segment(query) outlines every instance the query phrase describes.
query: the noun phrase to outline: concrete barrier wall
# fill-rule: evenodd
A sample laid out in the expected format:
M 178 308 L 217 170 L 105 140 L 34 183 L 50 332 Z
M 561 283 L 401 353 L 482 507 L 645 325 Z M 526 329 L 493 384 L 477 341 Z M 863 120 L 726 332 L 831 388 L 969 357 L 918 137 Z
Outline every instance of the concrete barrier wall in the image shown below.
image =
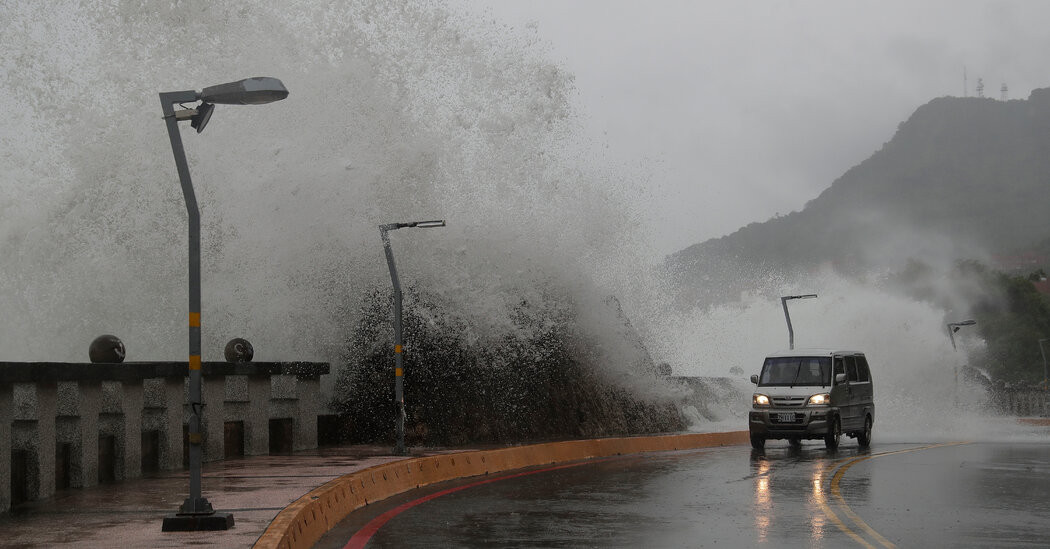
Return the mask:
M 99 483 L 100 442 L 112 441 L 108 480 L 125 480 L 142 476 L 144 434 L 157 436 L 148 449 L 156 454 L 156 462 L 147 465 L 166 471 L 183 467 L 184 426 L 189 420 L 186 384 L 189 364 L 182 362 L 68 363 L 0 361 L 0 516 L 14 503 L 44 499 L 55 495 L 59 479 L 70 488 L 86 488 Z M 203 362 L 203 404 L 204 462 L 225 459 L 226 422 L 241 423 L 245 455 L 269 454 L 269 419 L 289 419 L 294 422 L 293 434 L 295 450 L 316 448 L 319 405 L 319 377 L 329 373 L 329 363 L 291 362 L 263 362 L 249 363 Z M 291 397 L 271 389 L 273 385 L 294 391 Z M 12 464 L 18 459 L 18 478 L 12 483 Z
M 253 547 L 261 549 L 299 549 L 312 547 L 322 536 L 353 511 L 366 505 L 418 487 L 456 479 L 544 465 L 617 455 L 743 444 L 749 443 L 747 430 L 723 433 L 697 433 L 640 437 L 597 439 L 556 442 L 489 450 L 470 451 L 406 459 L 369 468 L 337 478 L 311 491 L 288 506 L 278 514 Z

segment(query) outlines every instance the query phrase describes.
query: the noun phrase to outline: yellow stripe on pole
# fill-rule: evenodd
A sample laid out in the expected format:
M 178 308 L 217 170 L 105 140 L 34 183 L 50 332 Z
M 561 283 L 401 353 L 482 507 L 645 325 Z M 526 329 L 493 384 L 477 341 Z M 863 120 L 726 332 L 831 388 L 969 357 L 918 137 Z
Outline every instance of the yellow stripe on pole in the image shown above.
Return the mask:
M 201 313 L 197 312 L 189 312 L 189 327 L 201 327 Z
M 395 353 L 402 353 L 402 345 L 395 345 Z
M 401 368 L 396 368 L 395 371 L 395 376 L 398 377 L 402 377 L 403 375 L 403 369 Z
M 189 370 L 201 370 L 201 355 L 189 355 Z

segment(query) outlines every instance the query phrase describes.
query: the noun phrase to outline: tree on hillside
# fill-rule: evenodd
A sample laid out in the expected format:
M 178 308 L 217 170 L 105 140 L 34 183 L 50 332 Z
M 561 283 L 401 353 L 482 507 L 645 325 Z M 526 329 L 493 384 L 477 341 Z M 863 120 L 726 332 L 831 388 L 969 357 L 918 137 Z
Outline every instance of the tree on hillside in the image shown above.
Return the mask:
M 1043 375 L 1042 360 L 1037 341 L 1050 335 L 1050 300 L 1038 292 L 1032 282 L 1033 276 L 1010 275 L 994 270 L 975 260 L 960 261 L 947 273 L 940 272 L 919 260 L 911 259 L 902 270 L 887 279 L 889 288 L 948 311 L 977 320 L 976 330 L 986 344 L 984 349 L 970 358 L 970 363 L 983 368 L 996 380 L 1008 383 L 1041 381 Z
M 1038 345 L 1038 340 L 1050 336 L 1050 303 L 1045 296 L 1041 295 L 1027 277 L 993 273 L 987 282 L 1004 298 L 996 301 L 984 301 L 972 312 L 979 320 L 979 330 L 987 344 L 984 357 L 975 357 L 985 364 L 987 369 L 995 378 L 1008 382 L 1040 382 L 1043 377 L 1042 357 Z

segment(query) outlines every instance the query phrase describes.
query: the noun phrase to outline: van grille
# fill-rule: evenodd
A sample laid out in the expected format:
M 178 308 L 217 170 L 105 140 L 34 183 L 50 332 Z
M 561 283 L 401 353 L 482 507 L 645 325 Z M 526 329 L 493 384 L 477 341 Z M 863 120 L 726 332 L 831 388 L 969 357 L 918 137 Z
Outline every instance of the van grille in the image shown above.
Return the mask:
M 806 397 L 773 397 L 772 402 L 773 406 L 780 407 L 800 407 L 804 405 L 806 401 Z

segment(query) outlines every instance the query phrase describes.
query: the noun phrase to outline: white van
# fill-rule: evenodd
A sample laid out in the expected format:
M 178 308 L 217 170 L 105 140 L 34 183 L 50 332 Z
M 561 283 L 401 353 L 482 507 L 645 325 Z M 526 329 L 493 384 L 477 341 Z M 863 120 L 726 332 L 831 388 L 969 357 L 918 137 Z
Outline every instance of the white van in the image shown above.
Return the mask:
M 799 349 L 772 354 L 765 359 L 760 374 L 751 376 L 751 381 L 757 385 L 749 415 L 750 444 L 757 450 L 762 450 L 768 439 L 786 439 L 793 445 L 799 445 L 802 439 L 823 439 L 828 450 L 837 448 L 843 434 L 856 439 L 861 447 L 869 447 L 874 416 L 873 383 L 869 366 L 864 353 L 854 351 L 819 349 Z

